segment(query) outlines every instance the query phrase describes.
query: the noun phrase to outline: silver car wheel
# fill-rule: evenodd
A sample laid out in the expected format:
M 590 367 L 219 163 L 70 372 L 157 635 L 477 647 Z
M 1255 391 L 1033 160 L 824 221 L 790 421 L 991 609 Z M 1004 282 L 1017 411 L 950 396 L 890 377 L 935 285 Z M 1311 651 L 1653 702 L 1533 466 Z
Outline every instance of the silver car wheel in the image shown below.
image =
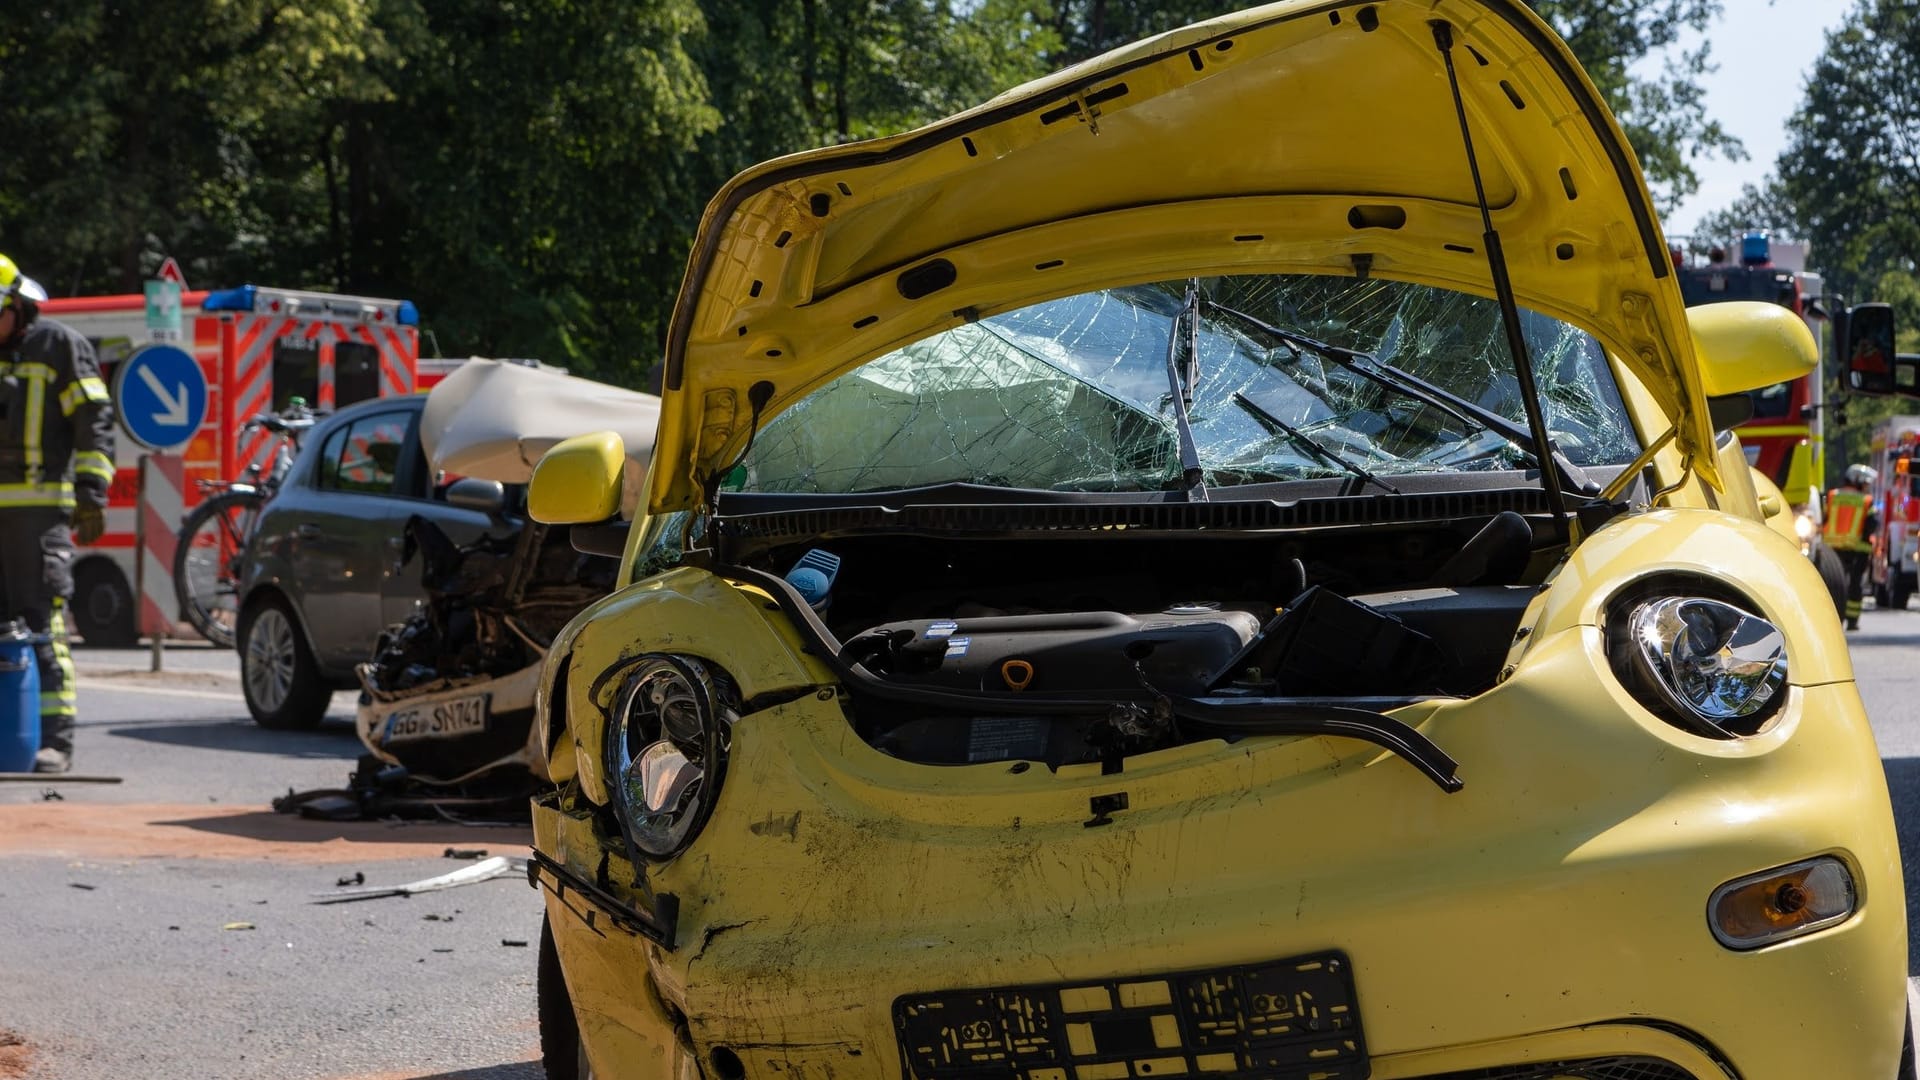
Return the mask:
M 253 621 L 247 640 L 245 680 L 254 702 L 268 712 L 276 711 L 285 705 L 291 690 L 294 674 L 296 644 L 290 622 L 277 608 L 269 607 L 259 613 Z

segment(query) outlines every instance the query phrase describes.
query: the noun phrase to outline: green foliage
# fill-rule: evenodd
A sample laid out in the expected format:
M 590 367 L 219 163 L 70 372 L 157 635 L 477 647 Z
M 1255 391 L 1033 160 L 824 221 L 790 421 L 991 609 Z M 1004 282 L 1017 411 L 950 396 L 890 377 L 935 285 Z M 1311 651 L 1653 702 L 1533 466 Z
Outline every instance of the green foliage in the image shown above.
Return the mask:
M 1903 0 L 1858 0 L 1855 10 L 1830 34 L 1807 82 L 1806 96 L 1789 125 L 1791 138 L 1777 165 L 1783 186 L 1798 209 L 1831 283 L 1849 295 L 1859 295 L 1887 269 L 1912 267 L 1920 249 L 1920 91 L 1910 74 L 1920 62 L 1920 12 Z
M 1769 175 L 1759 184 L 1744 184 L 1740 197 L 1727 206 L 1702 216 L 1689 242 L 1695 253 L 1703 253 L 1718 244 L 1733 252 L 1741 236 L 1750 229 L 1761 229 L 1780 239 L 1804 239 L 1806 232 L 1797 207 L 1777 177 Z
M 1691 162 L 1701 156 L 1719 154 L 1735 161 L 1746 157 L 1742 143 L 1706 114 L 1701 77 L 1713 70 L 1708 42 L 1673 55 L 1684 31 L 1706 33 L 1721 14 L 1721 0 L 1527 0 L 1563 36 L 1619 120 L 1657 197 L 1660 212 L 1666 214 L 1700 186 Z M 1660 78 L 1650 79 L 1633 74 L 1633 65 L 1650 54 L 1664 57 Z

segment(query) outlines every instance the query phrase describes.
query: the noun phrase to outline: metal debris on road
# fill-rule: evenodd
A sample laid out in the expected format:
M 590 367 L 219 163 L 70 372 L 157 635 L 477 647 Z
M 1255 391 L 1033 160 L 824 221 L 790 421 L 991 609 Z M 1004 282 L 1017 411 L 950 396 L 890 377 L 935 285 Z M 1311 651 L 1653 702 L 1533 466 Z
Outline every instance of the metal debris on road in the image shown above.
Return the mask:
M 408 896 L 472 884 L 514 874 L 525 875 L 528 862 L 527 858 L 511 856 L 494 856 L 452 872 L 423 880 L 395 886 L 366 886 L 346 888 L 336 892 L 312 894 L 314 903 L 324 904 L 392 896 Z
M 526 940 L 507 939 L 502 939 L 501 943 L 503 947 L 525 947 L 529 944 Z
M 336 887 L 345 887 L 355 885 L 364 885 L 365 881 L 364 873 L 356 871 L 351 877 L 341 877 L 337 879 Z
M 226 931 L 250 931 L 256 929 L 255 925 L 249 922 L 230 922 L 223 925 L 222 929 Z

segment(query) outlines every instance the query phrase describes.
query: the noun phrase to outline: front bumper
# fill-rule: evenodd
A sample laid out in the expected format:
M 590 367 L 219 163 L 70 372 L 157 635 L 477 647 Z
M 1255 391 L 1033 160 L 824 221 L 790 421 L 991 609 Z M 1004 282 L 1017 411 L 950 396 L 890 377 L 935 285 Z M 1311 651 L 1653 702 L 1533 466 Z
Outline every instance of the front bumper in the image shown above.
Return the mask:
M 1877 754 L 1851 683 L 1797 687 L 1773 731 L 1742 743 L 1706 743 L 1649 718 L 1592 665 L 1603 653 L 1591 627 L 1541 643 L 1519 676 L 1474 700 L 1436 709 L 1420 726 L 1460 761 L 1466 790 L 1446 796 L 1399 760 L 1359 744 L 1317 738 L 1197 744 L 1130 759 L 1125 770 L 915 766 L 875 754 L 854 736 L 835 701 L 806 697 L 742 720 L 722 795 L 701 839 L 676 862 L 649 871 L 651 888 L 679 898 L 679 922 L 670 949 L 616 928 L 581 893 L 548 889 L 548 910 L 593 1062 L 601 1075 L 726 1077 L 898 1078 L 904 1072 L 893 1012 L 899 998 L 938 990 L 1062 984 L 1247 964 L 1336 949 L 1350 956 L 1372 1077 L 1432 1077 L 1486 1068 L 1490 1077 L 1583 1076 L 1547 1063 L 1615 1057 L 1645 1071 L 1590 1074 L 1668 1080 L 1710 1077 L 1894 1077 L 1905 1014 L 1905 909 L 1891 814 Z M 1855 876 L 1861 907 L 1848 922 L 1795 941 L 1743 954 L 1721 948 L 1706 926 L 1706 897 L 1725 880 L 1820 853 L 1842 857 Z M 635 879 L 600 817 L 549 801 L 535 810 L 536 845 L 548 858 L 618 891 Z M 1098 825 L 1089 801 L 1122 792 L 1128 807 Z M 1029 1080 L 1101 1080 L 1084 1069 L 1022 1073 Z

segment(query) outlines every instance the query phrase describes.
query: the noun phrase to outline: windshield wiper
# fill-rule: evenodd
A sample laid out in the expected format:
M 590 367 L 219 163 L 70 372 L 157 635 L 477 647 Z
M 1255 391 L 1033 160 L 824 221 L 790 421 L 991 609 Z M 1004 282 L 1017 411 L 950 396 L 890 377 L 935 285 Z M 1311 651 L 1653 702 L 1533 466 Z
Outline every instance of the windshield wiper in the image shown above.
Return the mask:
M 1370 482 L 1396 495 L 1402 493 L 1363 467 L 1340 456 L 1305 432 L 1285 422 L 1241 392 L 1234 392 L 1233 400 L 1266 426 L 1284 435 L 1310 455 L 1343 470 L 1364 483 Z
M 1189 278 L 1182 306 L 1173 318 L 1166 357 L 1166 364 L 1176 425 L 1185 490 L 1188 502 L 1207 502 L 1208 497 L 1188 411 L 1193 401 L 1194 386 L 1198 376 L 1198 330 L 1200 299 L 1197 278 Z M 1178 358 L 1183 320 L 1188 326 L 1188 357 L 1183 366 Z
M 1393 365 L 1381 361 L 1369 353 L 1323 342 L 1298 332 L 1275 326 L 1249 313 L 1208 301 L 1204 302 L 1209 309 L 1238 320 L 1262 334 L 1279 340 L 1296 350 L 1305 349 L 1323 357 L 1377 385 L 1422 402 L 1445 413 L 1460 422 L 1490 430 L 1533 456 L 1536 466 L 1545 458 L 1551 461 L 1558 479 L 1573 490 L 1587 495 L 1598 489 L 1582 470 L 1556 449 L 1542 456 L 1529 428 Z

